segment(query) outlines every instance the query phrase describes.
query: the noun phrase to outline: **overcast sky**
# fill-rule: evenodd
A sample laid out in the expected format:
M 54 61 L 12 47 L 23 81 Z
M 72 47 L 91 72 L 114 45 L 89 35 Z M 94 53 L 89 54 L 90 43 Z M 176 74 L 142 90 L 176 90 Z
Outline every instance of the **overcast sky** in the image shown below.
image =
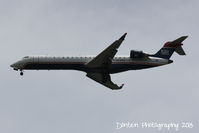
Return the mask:
M 116 122 L 127 122 L 138 123 L 145 122 L 172 123 L 190 122 L 195 126 L 191 129 L 180 129 L 181 133 L 189 132 L 194 133 L 199 130 L 199 81 L 199 64 L 198 60 L 199 54 L 199 31 L 198 27 L 199 21 L 199 0 L 97 0 L 0 0 L 0 66 L 0 132 L 3 133 L 98 133 L 130 133 L 134 132 L 143 133 L 149 133 L 160 132 L 156 129 L 149 128 L 147 129 L 138 128 L 122 129 L 116 130 Z M 12 70 L 9 65 L 27 55 L 93 55 L 97 54 L 118 38 L 125 32 L 129 33 L 121 46 L 117 55 L 129 55 L 131 49 L 142 50 L 145 52 L 154 53 L 158 51 L 166 41 L 171 41 L 183 35 L 189 35 L 188 39 L 184 41 L 184 46 L 187 56 L 180 56 L 174 53 L 172 57 L 173 63 L 169 65 L 140 71 L 130 71 L 112 75 L 112 80 L 118 84 L 125 84 L 122 90 L 117 91 L 113 91 L 85 77 L 85 73 L 76 71 L 25 71 L 25 75 L 21 77 L 18 72 Z M 174 129 L 168 131 L 164 128 L 161 132 L 176 132 Z

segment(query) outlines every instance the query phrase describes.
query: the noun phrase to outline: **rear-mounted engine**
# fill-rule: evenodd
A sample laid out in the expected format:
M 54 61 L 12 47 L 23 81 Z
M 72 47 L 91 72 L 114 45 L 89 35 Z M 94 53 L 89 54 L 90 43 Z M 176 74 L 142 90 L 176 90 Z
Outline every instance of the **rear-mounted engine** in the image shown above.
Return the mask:
M 138 51 L 132 50 L 130 52 L 130 58 L 133 59 L 137 59 L 144 58 L 145 57 L 145 53 L 141 52 L 143 51 Z

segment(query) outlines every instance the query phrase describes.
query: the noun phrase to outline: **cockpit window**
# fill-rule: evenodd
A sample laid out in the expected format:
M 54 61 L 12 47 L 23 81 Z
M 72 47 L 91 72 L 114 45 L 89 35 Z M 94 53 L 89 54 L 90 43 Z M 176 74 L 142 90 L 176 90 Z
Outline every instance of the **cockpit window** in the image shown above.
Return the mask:
M 24 59 L 27 58 L 29 58 L 29 56 L 25 56 Z

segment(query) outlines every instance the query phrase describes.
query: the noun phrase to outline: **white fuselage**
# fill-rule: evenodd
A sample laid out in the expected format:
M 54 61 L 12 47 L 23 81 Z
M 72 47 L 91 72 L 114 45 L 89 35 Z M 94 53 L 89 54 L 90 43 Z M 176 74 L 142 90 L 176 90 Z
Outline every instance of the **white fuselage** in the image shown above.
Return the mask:
M 86 64 L 94 58 L 94 56 L 92 57 L 73 57 L 45 56 L 27 56 L 22 59 L 11 65 L 11 68 L 12 66 L 14 70 L 78 70 L 86 72 L 90 72 L 101 71 L 102 68 L 89 68 L 84 65 Z M 111 67 L 108 68 L 108 72 L 111 73 L 116 73 L 125 71 L 130 70 L 134 70 L 148 68 L 155 67 L 171 63 L 173 62 L 171 60 L 159 58 L 151 57 L 146 58 L 142 59 L 132 59 L 129 57 L 114 57 L 112 61 Z

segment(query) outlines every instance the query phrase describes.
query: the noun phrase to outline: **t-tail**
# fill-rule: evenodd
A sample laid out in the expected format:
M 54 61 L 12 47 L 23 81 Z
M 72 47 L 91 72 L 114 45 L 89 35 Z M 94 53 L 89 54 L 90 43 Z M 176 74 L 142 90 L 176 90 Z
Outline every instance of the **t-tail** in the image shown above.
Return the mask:
M 164 45 L 156 54 L 150 56 L 157 57 L 166 59 L 170 59 L 170 58 L 174 52 L 174 51 L 180 55 L 186 55 L 182 47 L 183 44 L 181 43 L 189 36 L 183 36 L 171 42 L 166 42 Z

